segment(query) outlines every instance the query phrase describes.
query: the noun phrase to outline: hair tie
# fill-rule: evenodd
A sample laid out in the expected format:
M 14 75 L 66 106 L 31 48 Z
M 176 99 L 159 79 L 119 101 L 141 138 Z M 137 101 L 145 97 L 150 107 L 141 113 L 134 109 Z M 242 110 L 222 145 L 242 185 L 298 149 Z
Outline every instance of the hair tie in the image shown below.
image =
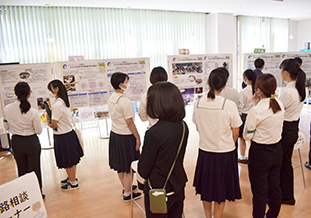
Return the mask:
M 271 98 L 270 96 L 271 99 L 275 99 L 275 94 L 271 94 Z

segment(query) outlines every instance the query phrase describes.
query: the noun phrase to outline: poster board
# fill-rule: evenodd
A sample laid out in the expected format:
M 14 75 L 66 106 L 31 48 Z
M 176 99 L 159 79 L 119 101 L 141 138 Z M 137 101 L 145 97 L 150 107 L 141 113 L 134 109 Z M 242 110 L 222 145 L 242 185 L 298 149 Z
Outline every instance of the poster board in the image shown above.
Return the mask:
M 311 86 L 311 52 L 282 52 L 284 53 L 278 52 L 280 53 L 268 53 L 262 54 L 248 53 L 244 54 L 244 67 L 243 71 L 247 69 L 255 69 L 254 65 L 254 61 L 258 58 L 262 58 L 265 62 L 265 67 L 264 65 L 263 73 L 269 73 L 275 76 L 279 88 L 283 88 L 287 85 L 286 84 L 282 79 L 280 75 L 280 71 L 279 67 L 282 61 L 286 59 L 291 58 L 299 57 L 301 58 L 303 62 L 302 63 L 301 68 L 306 74 L 307 82 L 307 86 Z
M 47 85 L 52 78 L 51 69 L 51 64 L 47 63 L 41 64 L 33 64 L 11 65 L 0 65 L 0 84 L 1 105 L 2 109 L 7 105 L 13 102 L 17 99 L 14 93 L 14 88 L 17 82 L 27 82 L 29 85 L 32 91 L 29 99 L 28 100 L 32 107 L 42 112 L 41 121 L 47 121 L 44 115 L 45 109 L 41 106 L 43 105 L 43 101 L 47 101 L 51 106 L 51 96 L 49 90 L 47 89 Z
M 128 92 L 124 94 L 132 101 L 140 101 L 141 95 L 147 91 L 147 87 L 150 69 L 150 58 L 129 58 L 127 59 L 107 59 L 90 61 L 66 62 L 60 62 L 56 63 L 56 77 L 62 81 L 63 81 L 67 89 L 72 112 L 77 114 L 80 108 L 92 108 L 94 111 L 94 118 L 109 118 L 107 103 L 110 96 L 114 91 L 114 90 L 110 83 L 111 75 L 115 72 L 122 72 L 128 74 L 130 85 Z
M 232 55 L 230 54 L 204 54 L 200 55 L 195 55 L 179 56 L 175 55 L 167 56 L 169 80 L 177 86 L 178 86 L 182 93 L 184 99 L 186 103 L 193 102 L 196 95 L 200 95 L 204 92 L 207 92 L 208 90 L 207 80 L 211 71 L 218 67 L 224 67 L 228 69 L 229 73 L 229 77 L 227 85 L 228 87 L 232 87 L 233 80 L 232 75 L 233 70 Z

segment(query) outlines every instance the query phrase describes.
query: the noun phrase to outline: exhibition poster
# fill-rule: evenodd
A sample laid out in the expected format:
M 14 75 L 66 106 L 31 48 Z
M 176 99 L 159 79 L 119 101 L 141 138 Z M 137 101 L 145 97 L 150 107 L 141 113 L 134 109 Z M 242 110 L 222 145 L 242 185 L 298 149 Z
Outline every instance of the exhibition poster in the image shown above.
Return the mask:
M 208 90 L 207 80 L 209 75 L 212 70 L 218 67 L 224 67 L 228 69 L 229 73 L 228 86 L 232 87 L 232 77 L 229 72 L 232 72 L 232 54 L 205 54 L 203 55 L 197 55 L 175 56 L 168 56 L 168 68 L 169 80 L 177 86 L 180 90 L 182 94 L 184 100 L 186 104 L 190 103 L 196 100 L 197 97 L 201 95 Z
M 43 64 L 7 65 L 0 65 L 0 85 L 1 101 L 2 108 L 9 104 L 13 102 L 17 99 L 14 93 L 14 88 L 17 83 L 23 81 L 28 83 L 31 89 L 31 94 L 28 100 L 32 107 L 42 112 L 41 121 L 48 122 L 45 115 L 44 104 L 43 102 L 46 101 L 50 105 L 53 100 L 48 89 L 47 90 L 47 85 L 52 78 L 51 71 L 51 65 L 47 63 Z

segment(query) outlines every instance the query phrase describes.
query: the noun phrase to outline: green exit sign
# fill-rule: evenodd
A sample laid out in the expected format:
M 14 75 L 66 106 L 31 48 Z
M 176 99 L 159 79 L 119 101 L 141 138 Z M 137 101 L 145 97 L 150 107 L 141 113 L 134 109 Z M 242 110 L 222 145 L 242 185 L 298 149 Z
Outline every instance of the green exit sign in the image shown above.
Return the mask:
M 254 51 L 254 53 L 265 53 L 265 49 L 259 48 L 255 48 Z

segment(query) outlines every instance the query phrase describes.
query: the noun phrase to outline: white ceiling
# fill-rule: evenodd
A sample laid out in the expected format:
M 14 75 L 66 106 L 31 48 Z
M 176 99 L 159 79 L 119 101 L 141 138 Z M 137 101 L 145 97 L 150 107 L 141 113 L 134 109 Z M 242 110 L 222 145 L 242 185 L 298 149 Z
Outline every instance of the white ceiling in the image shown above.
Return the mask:
M 311 0 L 236 0 L 0 0 L 0 5 L 18 5 L 41 6 L 65 6 L 88 7 L 120 8 L 145 9 L 165 10 L 182 11 L 189 11 L 211 13 L 228 13 L 236 15 L 246 15 L 268 17 L 285 18 L 295 20 L 311 19 Z

